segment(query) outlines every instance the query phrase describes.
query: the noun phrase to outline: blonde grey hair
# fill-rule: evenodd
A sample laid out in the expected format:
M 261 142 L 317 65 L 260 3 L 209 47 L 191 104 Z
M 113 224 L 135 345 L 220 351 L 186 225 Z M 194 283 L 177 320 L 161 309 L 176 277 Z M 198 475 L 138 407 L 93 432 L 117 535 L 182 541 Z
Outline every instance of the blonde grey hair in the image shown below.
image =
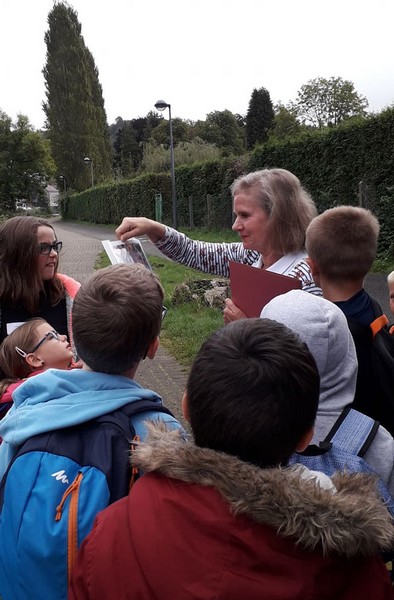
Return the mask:
M 267 231 L 268 241 L 273 251 L 283 255 L 303 250 L 305 246 L 305 233 L 310 222 L 317 214 L 316 207 L 311 197 L 302 186 L 298 178 L 287 170 L 279 168 L 271 168 L 257 171 L 241 176 L 234 181 L 231 187 L 231 191 L 233 198 L 238 194 L 245 191 L 255 192 L 256 200 L 269 217 Z

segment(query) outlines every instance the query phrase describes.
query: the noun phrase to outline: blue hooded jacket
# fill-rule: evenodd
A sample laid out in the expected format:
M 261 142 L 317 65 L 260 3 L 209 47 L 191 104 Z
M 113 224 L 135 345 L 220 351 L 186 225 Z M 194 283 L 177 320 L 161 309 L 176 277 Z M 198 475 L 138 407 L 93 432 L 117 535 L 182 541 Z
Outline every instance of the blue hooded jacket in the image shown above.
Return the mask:
M 105 473 L 94 464 L 80 463 L 70 455 L 49 451 L 44 447 L 21 454 L 13 464 L 1 493 L 3 497 L 0 519 L 0 596 L 5 600 L 66 600 L 68 579 L 72 565 L 72 559 L 83 540 L 89 532 L 98 513 L 107 507 L 111 497 L 109 483 Z M 13 393 L 14 405 L 0 424 L 3 443 L 0 447 L 0 477 L 4 473 L 21 445 L 35 435 L 48 433 L 88 422 L 138 400 L 150 400 L 161 406 L 161 398 L 155 393 L 142 387 L 127 377 L 93 372 L 76 369 L 69 371 L 50 369 L 27 380 Z M 171 428 L 181 428 L 173 416 L 151 409 L 132 415 L 132 423 L 136 434 L 143 440 L 146 434 L 143 422 L 148 418 L 165 420 Z M 109 438 L 109 447 L 105 446 L 109 458 L 113 439 Z M 118 463 L 123 470 L 124 458 L 119 456 Z M 106 442 L 104 433 L 99 442 Z M 121 482 L 121 475 L 114 473 L 114 480 L 118 476 Z
M 21 444 L 34 435 L 83 423 L 117 409 L 135 400 L 150 399 L 162 405 L 161 398 L 153 391 L 143 388 L 136 382 L 124 376 L 87 371 L 79 369 L 67 370 L 48 369 L 48 370 L 29 379 L 16 389 L 13 395 L 14 404 L 6 416 L 0 422 L 0 435 L 3 439 L 0 449 L 0 481 L 10 462 Z M 165 420 L 171 428 L 181 428 L 179 422 L 168 414 L 151 411 L 133 416 L 133 424 L 137 435 L 144 440 L 145 430 L 143 422 L 147 419 L 158 419 Z

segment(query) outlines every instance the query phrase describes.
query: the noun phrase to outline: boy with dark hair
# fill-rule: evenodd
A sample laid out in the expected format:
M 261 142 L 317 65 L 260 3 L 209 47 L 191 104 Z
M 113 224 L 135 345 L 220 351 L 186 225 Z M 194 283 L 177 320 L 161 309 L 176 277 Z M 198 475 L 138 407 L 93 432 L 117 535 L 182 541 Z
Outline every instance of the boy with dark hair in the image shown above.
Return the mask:
M 358 207 L 340 206 L 327 210 L 313 219 L 306 231 L 306 247 L 312 274 L 322 289 L 323 297 L 337 305 L 345 315 L 356 346 L 358 365 L 357 384 L 353 407 L 363 413 L 379 421 L 393 434 L 394 430 L 394 419 L 391 408 L 386 409 L 385 393 L 373 359 L 373 332 L 370 326 L 383 312 L 378 302 L 364 290 L 364 280 L 373 263 L 376 255 L 379 230 L 379 224 L 375 216 L 368 210 Z M 389 385 L 390 395 L 393 388 Z
M 120 264 L 97 271 L 80 288 L 73 305 L 73 328 L 75 344 L 84 367 L 68 371 L 51 369 L 28 380 L 13 395 L 14 405 L 0 424 L 3 443 L 0 447 L 0 478 L 8 467 L 0 492 L 0 597 L 21 599 L 63 599 L 67 598 L 67 582 L 72 566 L 72 555 L 91 528 L 97 512 L 115 500 L 127 494 L 130 480 L 128 455 L 133 433 L 143 439 L 146 434 L 145 419 L 159 419 L 177 430 L 181 427 L 172 415 L 163 413 L 161 398 L 154 392 L 143 388 L 133 380 L 140 362 L 146 357 L 153 359 L 159 344 L 158 337 L 161 325 L 163 290 L 156 276 L 142 265 Z M 145 400 L 141 412 L 134 414 L 135 405 Z M 107 464 L 113 452 L 113 462 Z M 74 528 L 79 538 L 74 539 Z M 31 447 L 38 440 L 37 447 Z
M 371 480 L 359 475 L 339 474 L 325 486 L 318 475 L 302 467 L 283 468 L 294 449 L 304 449 L 311 439 L 319 394 L 319 379 L 316 364 L 305 344 L 285 326 L 266 319 L 248 319 L 233 322 L 212 335 L 202 346 L 192 367 L 183 401 L 184 416 L 190 420 L 195 442 L 186 441 L 177 433 L 152 425 L 148 442 L 137 445 L 132 461 L 146 472 L 128 495 L 98 515 L 94 528 L 82 546 L 73 571 L 70 589 L 70 599 L 127 598 L 131 600 L 157 600 L 214 598 L 218 600 L 273 600 L 329 597 L 344 600 L 392 598 L 392 589 L 383 563 L 376 553 L 391 543 L 394 530 L 388 512 L 376 495 Z

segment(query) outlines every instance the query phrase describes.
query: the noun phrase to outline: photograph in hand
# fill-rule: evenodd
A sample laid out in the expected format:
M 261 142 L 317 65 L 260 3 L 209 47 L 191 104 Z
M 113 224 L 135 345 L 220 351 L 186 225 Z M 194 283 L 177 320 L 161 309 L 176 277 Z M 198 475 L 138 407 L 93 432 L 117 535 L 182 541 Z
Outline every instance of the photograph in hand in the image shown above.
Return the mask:
M 131 238 L 124 242 L 119 240 L 113 241 L 103 239 L 102 244 L 112 264 L 129 263 L 138 263 L 142 264 L 151 271 L 151 266 L 140 242 L 137 238 Z

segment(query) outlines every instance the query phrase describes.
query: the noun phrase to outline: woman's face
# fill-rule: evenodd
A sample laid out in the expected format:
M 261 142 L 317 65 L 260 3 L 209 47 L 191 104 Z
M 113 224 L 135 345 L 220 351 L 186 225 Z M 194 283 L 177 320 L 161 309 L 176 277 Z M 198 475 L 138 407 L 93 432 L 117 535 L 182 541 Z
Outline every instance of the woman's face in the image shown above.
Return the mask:
M 58 253 L 54 250 L 52 248 L 49 254 L 39 254 L 38 261 L 38 270 L 43 281 L 51 280 L 55 275 L 55 271 L 58 261 Z M 47 226 L 41 225 L 37 229 L 37 234 L 38 244 L 52 244 L 57 240 L 53 229 Z
M 237 193 L 234 197 L 234 211 L 236 219 L 232 227 L 233 230 L 238 232 L 245 249 L 257 251 L 264 255 L 268 252 L 267 243 L 267 225 L 269 218 L 267 214 L 260 205 L 255 198 L 255 191 L 248 190 Z
M 38 358 L 43 361 L 45 368 L 49 368 L 66 369 L 69 365 L 73 357 L 72 349 L 65 335 L 61 335 L 54 331 L 52 326 L 48 323 L 40 323 L 35 330 L 36 338 L 35 344 L 39 344 L 39 347 L 34 351 L 34 355 Z M 55 335 L 51 335 L 53 331 Z

